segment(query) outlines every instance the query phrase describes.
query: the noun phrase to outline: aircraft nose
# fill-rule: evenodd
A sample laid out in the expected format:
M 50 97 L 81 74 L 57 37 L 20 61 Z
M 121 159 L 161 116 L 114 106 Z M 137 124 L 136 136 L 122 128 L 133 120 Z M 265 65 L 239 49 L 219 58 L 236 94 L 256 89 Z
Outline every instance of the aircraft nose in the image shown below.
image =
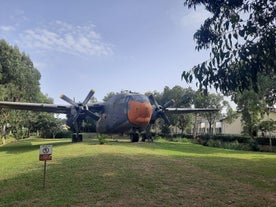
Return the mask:
M 133 125 L 143 126 L 147 125 L 150 121 L 152 113 L 152 105 L 148 102 L 129 101 L 128 120 L 129 118 L 130 123 L 135 124 Z

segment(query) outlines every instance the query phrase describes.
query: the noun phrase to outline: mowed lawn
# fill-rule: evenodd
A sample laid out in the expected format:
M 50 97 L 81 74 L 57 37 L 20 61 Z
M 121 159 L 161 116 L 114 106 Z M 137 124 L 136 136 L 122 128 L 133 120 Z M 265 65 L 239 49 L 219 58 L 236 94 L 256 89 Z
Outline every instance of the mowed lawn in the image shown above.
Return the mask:
M 237 151 L 206 147 L 186 142 L 169 142 L 161 140 L 150 143 L 131 143 L 127 140 L 121 140 L 117 141 L 109 140 L 103 145 L 99 145 L 97 139 L 86 139 L 81 143 L 70 143 L 70 139 L 43 140 L 36 138 L 32 138 L 9 144 L 0 147 L 0 206 L 63 206 L 105 206 L 122 207 L 135 206 L 139 207 L 162 206 L 166 207 L 189 206 L 276 206 L 276 154 L 268 153 Z M 43 190 L 43 168 L 44 162 L 38 161 L 39 146 L 43 144 L 53 144 L 53 160 L 47 162 L 46 186 Z

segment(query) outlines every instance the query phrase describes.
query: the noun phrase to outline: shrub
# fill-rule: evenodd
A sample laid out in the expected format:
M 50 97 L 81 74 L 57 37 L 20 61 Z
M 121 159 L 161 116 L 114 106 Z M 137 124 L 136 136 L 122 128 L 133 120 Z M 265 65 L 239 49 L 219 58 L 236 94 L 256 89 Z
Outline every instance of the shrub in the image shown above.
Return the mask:
M 55 137 L 58 138 L 71 138 L 73 134 L 71 131 L 67 130 L 63 130 L 59 132 L 58 132 Z
M 108 138 L 104 135 L 98 135 L 98 138 L 99 144 L 104 144 L 106 142 L 106 138 Z
M 187 138 L 177 137 L 178 138 L 174 138 L 173 141 L 178 142 L 190 142 Z
M 210 139 L 212 140 L 207 141 L 207 146 L 212 147 L 222 147 L 222 145 L 221 141 L 217 140 Z

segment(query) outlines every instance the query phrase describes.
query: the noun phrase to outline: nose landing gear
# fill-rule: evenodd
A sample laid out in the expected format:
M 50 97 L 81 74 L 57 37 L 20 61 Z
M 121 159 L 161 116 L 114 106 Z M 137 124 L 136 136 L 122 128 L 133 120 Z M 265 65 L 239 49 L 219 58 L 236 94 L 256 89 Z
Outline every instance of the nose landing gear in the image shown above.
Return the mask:
M 138 142 L 139 140 L 139 133 L 135 132 L 136 133 L 130 133 L 130 138 L 131 142 Z

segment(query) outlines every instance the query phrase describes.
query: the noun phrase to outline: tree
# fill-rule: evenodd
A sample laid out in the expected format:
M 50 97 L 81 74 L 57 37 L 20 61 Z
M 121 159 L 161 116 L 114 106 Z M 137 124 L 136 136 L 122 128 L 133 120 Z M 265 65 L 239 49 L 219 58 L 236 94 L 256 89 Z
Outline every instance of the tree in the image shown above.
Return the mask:
M 224 100 L 222 95 L 216 94 L 210 94 L 206 95 L 201 92 L 202 91 L 197 91 L 197 92 L 194 98 L 194 104 L 196 108 L 214 108 L 219 109 L 219 112 L 210 112 L 202 113 L 201 116 L 207 120 L 209 126 L 208 129 L 209 134 L 212 134 L 213 132 L 212 127 L 219 118 L 221 118 L 221 112 L 222 108 L 228 105 L 228 102 Z
M 180 129 L 181 129 L 181 133 L 183 136 L 185 129 L 190 128 L 191 128 L 192 119 L 192 115 L 190 114 L 180 114 L 178 118 L 178 121 L 176 126 Z
M 172 88 L 170 88 L 167 86 L 165 86 L 163 92 L 161 93 L 154 91 L 153 93 L 149 92 L 145 94 L 148 95 L 153 94 L 155 98 L 160 105 L 163 105 L 172 99 L 175 101 L 174 106 L 175 107 L 190 107 L 193 102 L 193 97 L 195 93 L 190 87 L 188 88 L 183 88 L 177 85 Z M 183 133 L 186 128 L 190 125 L 192 117 L 192 114 L 179 115 L 173 114 L 167 114 L 172 125 L 180 128 L 182 132 Z M 161 121 L 156 123 L 156 125 L 160 125 L 158 127 L 164 132 L 168 133 L 170 131 L 169 127 L 164 125 L 163 121 Z
M 257 136 L 258 126 L 265 113 L 268 112 L 267 109 L 265 101 L 261 99 L 262 95 L 259 93 L 257 93 L 253 90 L 246 90 L 242 93 L 239 93 L 235 94 L 235 100 L 234 100 L 237 105 L 237 108 L 242 114 L 243 134 L 244 133 L 252 137 L 252 138 Z
M 183 71 L 182 78 L 191 83 L 195 77 L 200 89 L 207 91 L 209 87 L 213 87 L 226 95 L 232 92 L 244 91 L 252 88 L 255 92 L 259 92 L 260 75 L 265 76 L 270 79 L 275 79 L 276 58 L 275 43 L 276 32 L 275 25 L 276 8 L 274 0 L 235 0 L 231 1 L 217 0 L 185 0 L 184 5 L 195 9 L 202 4 L 208 12 L 209 10 L 211 16 L 204 21 L 200 28 L 194 35 L 197 45 L 195 50 L 210 49 L 210 59 L 203 62 L 195 66 L 189 71 Z M 275 104 L 276 96 L 276 90 L 275 86 L 267 91 L 264 95 L 266 102 L 271 105 Z
M 30 58 L 24 53 L 20 52 L 18 47 L 14 46 L 10 46 L 5 40 L 0 40 L 0 101 L 14 101 L 35 102 L 39 102 L 48 103 L 53 101 L 41 93 L 40 89 L 40 85 L 39 81 L 41 77 L 40 72 L 34 67 L 32 62 Z M 33 131 L 33 122 L 39 114 L 25 111 L 14 111 L 1 109 L 0 114 L 0 124 L 2 128 L 2 136 L 4 141 L 6 132 L 5 131 L 7 124 L 9 124 L 14 135 L 18 138 L 23 138 L 29 135 L 31 129 Z
M 32 124 L 37 131 L 39 132 L 40 136 L 44 138 L 49 137 L 55 138 L 57 133 L 61 132 L 63 128 L 64 122 L 62 119 L 56 118 L 55 119 L 54 114 L 47 113 L 45 112 L 40 112 Z
M 276 131 L 276 121 L 275 121 L 271 119 L 269 120 L 262 121 L 259 125 L 259 129 L 261 130 L 263 136 L 268 135 L 269 139 L 269 144 L 271 152 L 272 150 L 272 132 Z

